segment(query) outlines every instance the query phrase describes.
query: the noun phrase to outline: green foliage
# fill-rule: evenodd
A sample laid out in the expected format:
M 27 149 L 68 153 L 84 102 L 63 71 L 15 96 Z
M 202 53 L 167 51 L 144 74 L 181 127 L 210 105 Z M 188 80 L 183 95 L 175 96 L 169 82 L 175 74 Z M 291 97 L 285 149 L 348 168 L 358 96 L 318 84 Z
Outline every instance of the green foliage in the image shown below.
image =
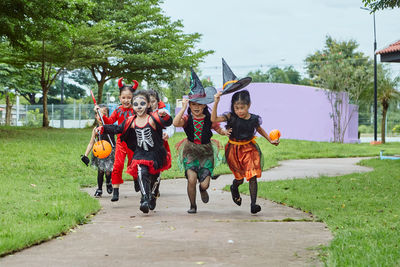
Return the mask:
M 392 130 L 393 134 L 394 133 L 400 134 L 400 124 L 398 124 L 394 126 Z
M 41 118 L 42 114 L 38 108 L 34 109 L 36 110 L 29 110 L 27 116 L 27 118 L 28 122 L 26 126 L 31 127 L 39 127 L 42 123 Z
M 310 83 L 306 80 L 301 78 L 301 76 L 299 72 L 292 67 L 294 66 L 290 66 L 282 69 L 278 67 L 273 67 L 268 70 L 264 73 L 260 70 L 253 71 L 248 73 L 247 76 L 248 76 L 252 77 L 252 81 L 255 82 L 267 82 L 276 83 L 299 84 L 303 84 L 307 85 Z
M 361 133 L 368 133 L 370 132 L 370 128 L 372 128 L 365 125 L 361 125 L 358 127 L 358 131 Z
M 299 179 L 271 182 L 260 182 L 258 196 L 265 198 L 312 213 L 315 217 L 322 220 L 334 234 L 334 238 L 328 247 L 324 248 L 322 255 L 327 266 L 395 266 L 399 265 L 400 251 L 397 244 L 400 239 L 399 223 L 400 209 L 400 201 L 398 197 L 398 190 L 400 183 L 398 172 L 400 168 L 400 160 L 387 160 L 371 159 L 360 164 L 374 168 L 373 172 L 363 173 L 358 173 L 337 177 L 323 177 L 316 179 Z M 241 186 L 241 192 L 248 192 L 247 186 Z
M 374 11 L 381 10 L 389 8 L 393 8 L 400 7 L 400 1 L 398 0 L 362 0 L 362 1 L 364 4 L 364 6 L 369 8 L 373 10 Z

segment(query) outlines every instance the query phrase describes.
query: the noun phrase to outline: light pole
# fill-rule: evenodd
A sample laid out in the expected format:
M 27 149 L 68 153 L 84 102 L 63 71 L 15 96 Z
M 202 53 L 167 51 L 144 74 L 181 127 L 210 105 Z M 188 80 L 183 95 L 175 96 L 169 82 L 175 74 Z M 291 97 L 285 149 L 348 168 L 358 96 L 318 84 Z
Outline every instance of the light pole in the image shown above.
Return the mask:
M 372 10 L 368 8 L 362 7 L 361 8 L 361 9 L 369 11 L 373 13 L 374 33 L 374 141 L 377 141 L 377 63 L 376 56 L 377 58 L 376 51 L 377 47 L 376 36 L 376 32 L 375 15 L 375 11 Z

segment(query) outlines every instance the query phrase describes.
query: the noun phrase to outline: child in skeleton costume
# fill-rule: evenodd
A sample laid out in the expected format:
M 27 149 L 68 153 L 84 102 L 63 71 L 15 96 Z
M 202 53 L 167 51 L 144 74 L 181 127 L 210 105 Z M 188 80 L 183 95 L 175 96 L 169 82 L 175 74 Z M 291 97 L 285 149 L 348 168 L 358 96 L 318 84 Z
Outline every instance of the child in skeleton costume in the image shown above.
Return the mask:
M 95 197 L 101 197 L 103 192 L 102 188 L 104 180 L 104 174 L 106 178 L 106 188 L 108 193 L 111 194 L 113 190 L 111 182 L 111 173 L 113 169 L 114 160 L 115 152 L 115 147 L 112 148 L 111 154 L 107 157 L 102 159 L 95 157 L 91 152 L 91 162 L 88 157 L 88 156 L 92 149 L 96 139 L 97 134 L 96 127 L 92 130 L 92 135 L 89 143 L 86 149 L 85 154 L 81 156 L 81 160 L 88 166 L 90 162 L 93 167 L 97 168 L 98 171 L 97 176 L 97 181 L 98 187 L 94 194 Z M 109 137 L 105 134 L 99 136 L 101 140 L 108 140 L 110 136 L 112 144 L 116 144 L 115 143 L 114 135 L 109 135 Z M 104 105 L 99 105 L 101 114 L 108 115 L 108 108 Z M 95 117 L 98 125 L 102 125 L 101 119 L 96 112 Z
M 269 136 L 261 126 L 262 122 L 261 117 L 257 115 L 249 113 L 250 104 L 251 104 L 249 91 L 245 90 L 237 92 L 232 96 L 231 105 L 231 111 L 225 113 L 221 116 L 217 116 L 217 110 L 221 95 L 233 92 L 241 89 L 247 85 L 252 79 L 247 77 L 238 81 L 229 68 L 223 59 L 224 81 L 223 91 L 215 94 L 214 100 L 214 105 L 211 116 L 212 122 L 227 122 L 227 128 L 231 129 L 229 140 L 225 148 L 225 157 L 230 168 L 235 177 L 230 188 L 232 197 L 234 203 L 240 206 L 242 200 L 240 196 L 238 187 L 244 182 L 244 177 L 249 183 L 249 188 L 251 200 L 250 211 L 254 214 L 261 211 L 261 207 L 256 204 L 257 192 L 257 178 L 261 177 L 263 161 L 261 150 L 255 141 L 255 133 L 257 132 L 264 137 L 273 145 L 279 145 L 279 140 L 272 141 Z M 251 79 L 248 82 L 244 79 Z M 226 76 L 230 77 L 227 80 Z
M 170 115 L 167 109 L 165 109 L 166 106 L 162 100 L 161 102 L 158 92 L 154 90 L 150 89 L 148 91 L 150 99 L 150 103 L 152 111 L 164 110 Z M 171 155 L 170 148 L 168 143 L 168 139 L 174 135 L 175 129 L 173 125 L 170 125 L 163 130 L 163 134 L 164 146 L 166 149 L 169 158 L 171 159 Z M 161 179 L 160 175 L 157 179 L 156 186 L 154 194 L 155 195 L 153 196 L 158 198 L 160 196 L 159 189 Z M 171 164 L 170 161 L 169 164 Z
M 208 87 L 204 89 L 199 79 L 192 68 L 189 99 L 183 99 L 182 108 L 174 119 L 173 123 L 175 127 L 183 127 L 187 137 L 176 145 L 178 152 L 180 165 L 185 171 L 185 175 L 188 181 L 187 188 L 188 197 L 190 202 L 190 208 L 187 213 L 197 213 L 196 196 L 196 185 L 198 180 L 201 198 L 204 203 L 208 203 L 209 199 L 207 191 L 211 179 L 213 175 L 214 168 L 219 162 L 218 153 L 220 147 L 218 141 L 211 139 L 212 135 L 212 129 L 223 135 L 227 135 L 230 133 L 220 128 L 219 123 L 212 124 L 209 111 L 207 105 L 213 102 L 213 95 L 217 90 L 213 87 Z M 189 104 L 188 115 L 184 114 Z
M 104 132 L 115 133 L 121 133 L 121 140 L 126 142 L 128 146 L 134 149 L 134 155 L 131 164 L 128 166 L 127 173 L 133 176 L 133 178 L 138 180 L 140 186 L 140 190 L 142 194 L 140 209 L 143 213 L 147 213 L 155 208 L 157 199 L 153 196 L 156 185 L 157 178 L 162 171 L 170 168 L 171 159 L 163 145 L 162 130 L 172 124 L 172 119 L 163 109 L 155 112 L 151 112 L 149 97 L 147 91 L 137 91 L 133 97 L 133 107 L 136 115 L 130 117 L 119 126 L 109 125 L 104 125 Z M 102 131 L 101 127 L 99 130 Z
M 112 124 L 116 122 L 120 125 L 124 121 L 130 116 L 132 116 L 134 113 L 132 106 L 132 99 L 134 91 L 138 88 L 138 82 L 134 79 L 134 86 L 126 85 L 122 83 L 123 77 L 118 80 L 119 91 L 120 89 L 119 99 L 122 104 L 116 108 L 113 112 L 110 117 L 103 116 L 104 124 Z M 121 141 L 120 135 L 118 133 L 117 138 L 114 166 L 112 173 L 112 184 L 114 189 L 113 194 L 111 201 L 119 201 L 119 187 L 123 182 L 122 175 L 124 167 L 125 162 L 125 158 L 128 157 L 128 166 L 132 160 L 133 154 L 133 150 L 129 149 L 126 143 Z M 136 181 L 135 186 L 135 190 L 139 191 L 138 185 Z

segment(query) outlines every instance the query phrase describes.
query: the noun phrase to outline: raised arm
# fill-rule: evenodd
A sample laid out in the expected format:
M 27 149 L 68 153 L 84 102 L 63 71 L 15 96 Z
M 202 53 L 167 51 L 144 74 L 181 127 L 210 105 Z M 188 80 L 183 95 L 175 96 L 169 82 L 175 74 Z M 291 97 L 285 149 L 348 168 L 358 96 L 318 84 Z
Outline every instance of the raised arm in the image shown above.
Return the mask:
M 175 117 L 173 121 L 173 125 L 176 127 L 183 127 L 185 124 L 185 122 L 182 117 L 183 117 L 183 115 L 186 110 L 188 105 L 189 99 L 183 99 L 182 102 L 182 108 Z
M 214 103 L 211 115 L 211 121 L 214 122 L 222 122 L 226 121 L 226 118 L 223 116 L 217 116 L 218 103 L 219 103 L 222 92 L 217 92 L 214 96 Z

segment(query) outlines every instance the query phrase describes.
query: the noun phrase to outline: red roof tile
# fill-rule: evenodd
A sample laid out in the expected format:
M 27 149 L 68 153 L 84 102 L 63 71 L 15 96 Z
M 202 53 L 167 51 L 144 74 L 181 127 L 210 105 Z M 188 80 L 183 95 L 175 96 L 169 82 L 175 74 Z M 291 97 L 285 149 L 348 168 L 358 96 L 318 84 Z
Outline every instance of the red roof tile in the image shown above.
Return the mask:
M 383 49 L 376 52 L 376 54 L 383 54 L 396 52 L 400 52 L 400 40 L 396 42 L 392 44 L 391 44 L 387 47 Z

